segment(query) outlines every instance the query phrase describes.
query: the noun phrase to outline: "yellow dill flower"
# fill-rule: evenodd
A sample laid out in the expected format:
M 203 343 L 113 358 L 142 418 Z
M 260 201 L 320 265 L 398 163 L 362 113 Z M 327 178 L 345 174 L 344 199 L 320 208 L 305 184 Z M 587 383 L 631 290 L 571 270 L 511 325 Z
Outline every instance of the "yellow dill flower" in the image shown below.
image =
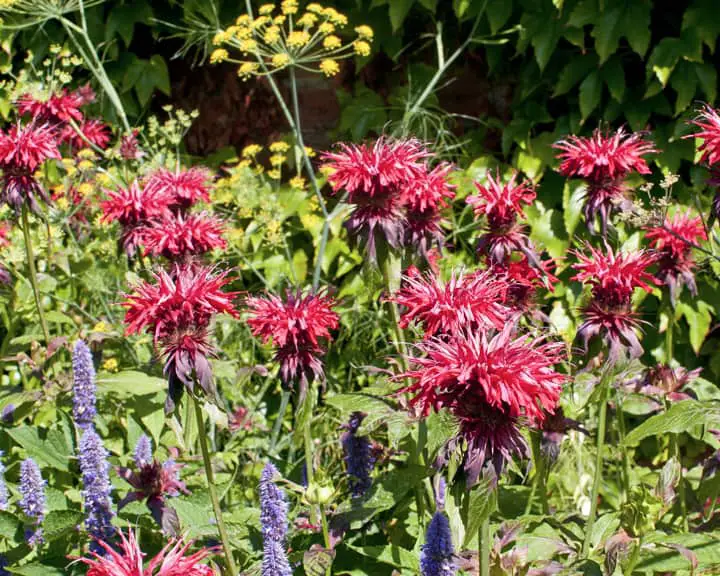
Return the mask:
M 280 40 L 280 27 L 274 25 L 267 28 L 264 34 L 263 40 L 267 44 L 274 44 Z
M 210 56 L 210 63 L 213 64 L 220 63 L 225 61 L 229 58 L 229 54 L 227 50 L 222 48 L 218 48 L 213 51 Z
M 64 197 L 57 198 L 55 201 L 55 206 L 59 209 L 63 211 L 67 210 L 69 206 L 69 203 L 66 197 L 62 196 Z
M 303 177 L 298 175 L 293 178 L 289 181 L 290 186 L 294 189 L 300 190 L 304 190 L 306 186 L 306 182 L 304 178 Z
M 322 22 L 318 28 L 319 32 L 324 35 L 330 34 L 334 33 L 336 29 L 335 25 L 330 22 Z
M 374 33 L 373 29 L 369 26 L 365 25 L 362 25 L 355 28 L 355 32 L 359 35 L 360 38 L 365 40 L 372 41 L 374 37 Z
M 106 173 L 102 173 L 101 171 L 96 177 L 96 178 L 98 182 L 101 186 L 110 186 L 112 183 L 112 178 Z
M 251 208 L 244 206 L 246 207 L 241 207 L 238 211 L 238 217 L 242 219 L 246 219 L 251 218 L 253 217 L 253 213 Z
M 241 228 L 233 228 L 226 233 L 226 236 L 231 243 L 239 244 L 242 240 L 246 232 Z
M 306 154 L 309 158 L 312 158 L 316 156 L 316 153 L 314 149 L 308 146 L 304 146 L 304 150 Z
M 93 169 L 94 165 L 92 161 L 88 160 L 81 160 L 78 164 L 77 166 L 79 170 L 84 171 L 88 171 L 92 169 Z
M 119 365 L 117 359 L 113 358 L 108 358 L 103 364 L 103 369 L 107 372 L 117 372 L 119 367 Z
M 334 35 L 328 35 L 323 41 L 323 47 L 327 50 L 334 50 L 338 48 L 342 45 L 342 40 L 338 36 Z
M 228 27 L 224 30 L 229 39 L 230 38 L 236 35 L 241 28 L 241 27 L 236 25 L 232 25 Z
M 270 157 L 270 162 L 272 166 L 281 166 L 287 159 L 286 155 L 280 154 L 275 154 Z
M 310 13 L 306 13 L 296 21 L 296 25 L 303 27 L 311 27 L 317 22 L 318 18 L 315 14 Z
M 273 23 L 277 25 L 281 25 L 285 23 L 286 19 L 286 15 L 281 14 L 276 16 L 273 19 Z
M 222 30 L 217 32 L 213 38 L 212 43 L 213 45 L 217 46 L 226 42 L 230 38 L 225 30 Z
M 309 42 L 310 38 L 310 34 L 305 30 L 295 30 L 288 35 L 287 41 L 287 45 L 292 48 L 299 48 L 305 46 Z
M 281 7 L 283 14 L 290 15 L 296 14 L 298 10 L 298 4 L 297 0 L 284 0 L 281 5 Z
M 271 20 L 272 19 L 267 16 L 259 16 L 259 17 L 253 20 L 252 23 L 252 28 L 257 29 L 263 26 L 271 21 Z
M 84 182 L 80 184 L 79 184 L 77 188 L 78 192 L 84 197 L 88 196 L 93 193 L 94 189 L 94 187 L 92 183 L 88 182 Z
M 252 163 L 253 162 L 249 159 L 240 160 L 237 164 L 238 167 L 243 168 L 247 168 L 251 167 Z
M 63 47 L 57 44 L 52 44 L 49 48 L 50 53 L 54 54 L 58 54 L 61 52 L 62 48 Z
M 358 40 L 353 43 L 354 50 L 357 55 L 364 56 L 369 56 L 371 51 L 370 43 L 362 40 Z
M 326 59 L 321 61 L 319 68 L 327 77 L 331 77 L 336 75 L 339 71 L 339 67 L 338 63 L 334 60 L 330 59 Z
M 249 39 L 242 40 L 240 44 L 240 50 L 246 53 L 255 51 L 257 48 L 257 43 L 254 39 L 248 38 Z
M 308 12 L 315 13 L 319 14 L 323 12 L 323 7 L 318 3 L 311 3 L 307 5 L 306 9 Z
M 89 148 L 85 148 L 77 152 L 77 157 L 78 157 L 82 159 L 96 159 L 97 157 L 96 153 L 91 149 Z
M 288 54 L 284 53 L 279 53 L 272 56 L 271 62 L 274 67 L 279 68 L 285 66 L 290 63 L 290 58 Z
M 307 213 L 300 216 L 300 220 L 303 226 L 307 230 L 312 230 L 322 225 L 323 221 L 318 215 L 311 213 Z
M 253 75 L 257 70 L 259 66 L 256 62 L 243 62 L 238 69 L 238 76 L 242 78 L 246 79 Z
M 276 7 L 272 4 L 265 4 L 259 7 L 259 14 L 264 15 L 268 15 L 272 13 Z
M 282 153 L 286 152 L 290 149 L 290 145 L 283 141 L 278 141 L 270 144 L 268 149 L 272 152 L 277 153 Z
M 262 146 L 255 144 L 251 144 L 244 147 L 241 153 L 243 158 L 254 158 L 258 153 L 262 151 Z
M 265 169 L 263 165 L 259 164 L 258 164 L 254 167 L 254 171 L 256 175 L 260 175 L 264 173 Z
M 241 14 L 236 20 L 236 25 L 241 26 L 248 26 L 251 22 L 250 16 L 247 14 Z
M 328 164 L 324 164 L 319 167 L 318 171 L 326 177 L 330 176 L 331 175 L 335 172 L 335 169 L 329 165 Z
M 238 27 L 235 31 L 234 36 L 239 40 L 244 40 L 252 37 L 253 32 L 251 28 L 245 27 Z
M 272 169 L 274 170 L 269 170 L 267 173 L 268 176 L 273 179 L 278 180 L 281 178 L 281 174 L 280 170 L 276 169 Z
M 333 8 L 329 7 L 324 9 L 324 14 L 332 23 L 342 27 L 346 25 L 348 21 L 347 17 L 343 14 L 339 12 Z
M 110 331 L 110 327 L 107 323 L 103 321 L 98 321 L 92 329 L 92 332 L 101 333 L 109 333 Z

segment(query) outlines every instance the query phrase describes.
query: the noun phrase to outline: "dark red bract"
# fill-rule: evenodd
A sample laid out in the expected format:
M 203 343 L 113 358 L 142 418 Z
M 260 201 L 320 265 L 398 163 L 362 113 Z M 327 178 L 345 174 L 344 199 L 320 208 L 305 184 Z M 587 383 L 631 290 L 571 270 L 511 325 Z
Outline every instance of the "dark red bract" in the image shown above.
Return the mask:
M 326 353 L 322 341 L 331 339 L 330 330 L 338 329 L 339 315 L 332 308 L 337 304 L 332 298 L 324 294 L 310 294 L 303 296 L 300 292 L 294 293 L 287 291 L 284 300 L 278 296 L 270 294 L 262 297 L 249 297 L 246 302 L 250 315 L 247 321 L 253 334 L 261 338 L 265 344 L 272 342 L 276 350 L 276 360 L 281 364 L 281 378 L 288 384 L 300 379 L 302 387 L 309 378 L 323 376 L 323 368 L 319 356 Z

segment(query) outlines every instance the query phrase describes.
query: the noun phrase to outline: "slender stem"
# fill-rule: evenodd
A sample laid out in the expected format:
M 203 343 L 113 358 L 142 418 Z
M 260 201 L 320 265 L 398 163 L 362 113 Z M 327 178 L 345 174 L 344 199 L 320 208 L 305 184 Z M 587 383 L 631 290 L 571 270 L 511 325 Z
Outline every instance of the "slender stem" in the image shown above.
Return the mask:
M 325 511 L 324 506 L 320 505 L 320 512 L 322 527 L 322 529 L 325 547 L 327 550 L 331 550 L 331 544 L 330 537 L 329 528 Z M 325 571 L 326 576 L 330 576 L 331 572 L 331 564 Z
M 46 344 L 49 344 L 50 340 L 49 332 L 43 311 L 36 270 L 34 253 L 31 238 L 27 207 L 23 204 L 22 213 L 22 226 L 26 251 L 29 278 L 32 286 L 35 302 L 43 334 Z
M 238 570 L 233 559 L 232 550 L 224 522 L 215 484 L 214 473 L 210 457 L 204 419 L 201 406 L 198 400 L 194 397 L 191 398 L 194 404 L 200 443 L 206 475 L 208 483 L 208 490 L 213 508 L 218 530 L 225 556 L 228 569 L 230 576 L 237 576 Z
M 674 354 L 674 342 L 673 337 L 675 317 L 674 312 L 671 305 L 666 305 L 666 314 L 668 314 L 668 324 L 666 328 L 665 339 L 665 353 L 666 359 L 665 363 L 670 367 Z
M 678 435 L 674 434 L 671 434 L 671 442 L 674 455 L 678 462 L 679 470 L 678 495 L 682 519 L 683 528 L 686 533 L 689 527 L 687 512 L 687 508 L 686 489 L 682 464 Z
M 622 490 L 625 503 L 629 501 L 630 487 L 630 465 L 628 451 L 626 448 L 621 450 L 622 466 Z M 622 409 L 623 399 L 620 390 L 617 390 L 616 395 L 616 404 L 617 408 L 616 419 L 618 423 L 619 437 L 620 445 L 623 446 L 626 433 L 626 428 L 623 407 Z
M 634 569 L 638 562 L 642 544 L 642 539 L 641 537 L 636 540 L 632 553 L 629 560 L 623 573 L 626 576 L 632 576 Z
M 540 493 L 540 499 L 542 506 L 542 510 L 544 514 L 549 514 L 549 505 L 547 499 L 547 492 L 545 484 L 545 460 L 541 451 L 541 436 L 542 432 L 538 430 L 531 433 L 531 446 L 533 462 L 535 466 L 535 473 L 531 490 L 531 493 L 526 506 L 525 513 L 528 516 L 531 512 L 535 497 L 538 492 Z
M 283 387 L 280 408 L 275 422 L 273 427 L 270 446 L 270 453 L 274 452 L 277 443 L 284 418 L 290 398 L 291 392 Z
M 479 572 L 480 576 L 489 576 L 490 572 L 490 550 L 491 546 L 490 523 L 489 514 L 482 522 L 479 529 Z
M 585 538 L 582 549 L 582 556 L 587 557 L 590 551 L 590 547 L 593 529 L 597 513 L 599 490 L 602 478 L 604 444 L 605 440 L 608 393 L 610 385 L 610 377 L 612 373 L 612 368 L 608 367 L 603 375 L 600 384 L 600 392 L 599 405 L 600 409 L 597 436 L 597 450 L 593 484 L 591 494 L 591 507 L 586 526 Z

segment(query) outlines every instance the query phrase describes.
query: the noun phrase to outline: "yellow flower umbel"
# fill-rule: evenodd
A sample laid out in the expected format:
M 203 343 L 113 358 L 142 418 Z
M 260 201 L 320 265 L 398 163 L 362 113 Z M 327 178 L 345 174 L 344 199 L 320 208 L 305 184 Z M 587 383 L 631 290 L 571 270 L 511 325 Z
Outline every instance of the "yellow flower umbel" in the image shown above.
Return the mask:
M 336 9 L 311 1 L 303 12 L 297 0 L 284 0 L 276 4 L 263 4 L 253 17 L 247 14 L 239 17 L 233 26 L 217 32 L 213 40 L 214 45 L 237 49 L 244 57 L 243 61 L 232 60 L 226 52 L 215 50 L 211 57 L 211 62 L 233 61 L 239 65 L 238 76 L 244 79 L 260 75 L 267 75 L 290 66 L 296 66 L 308 71 L 315 71 L 329 77 L 337 74 L 340 70 L 339 61 L 354 56 L 366 57 L 370 55 L 374 32 L 368 25 L 361 25 L 354 28 L 355 38 L 349 38 L 339 32 L 348 24 L 348 18 Z

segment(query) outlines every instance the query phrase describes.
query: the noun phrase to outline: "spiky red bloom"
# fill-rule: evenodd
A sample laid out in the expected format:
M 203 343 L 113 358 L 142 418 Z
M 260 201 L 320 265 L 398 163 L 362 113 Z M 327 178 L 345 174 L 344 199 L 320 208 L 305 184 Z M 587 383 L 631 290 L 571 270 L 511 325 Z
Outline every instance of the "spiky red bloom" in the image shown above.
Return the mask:
M 484 215 L 487 219 L 487 230 L 480 238 L 478 244 L 478 252 L 489 257 L 492 263 L 499 264 L 504 263 L 514 251 L 520 251 L 531 256 L 533 262 L 538 258 L 524 228 L 517 221 L 518 216 L 524 217 L 523 205 L 530 205 L 536 196 L 532 183 L 525 180 L 517 182 L 518 174 L 514 173 L 507 183 L 502 183 L 499 172 L 494 177 L 488 170 L 486 185 L 474 183 L 479 194 L 467 197 L 466 202 L 472 207 L 476 216 Z
M 131 502 L 144 500 L 153 517 L 162 528 L 166 535 L 175 535 L 179 525 L 179 521 L 174 510 L 166 504 L 166 498 L 179 496 L 181 494 L 190 494 L 184 483 L 180 480 L 179 472 L 183 465 L 177 463 L 173 460 L 168 460 L 162 464 L 157 460 L 152 460 L 135 469 L 118 467 L 117 472 L 134 490 L 128 493 L 118 504 L 118 511 Z
M 174 265 L 171 272 L 163 271 L 153 274 L 153 282 L 139 283 L 123 304 L 126 309 L 125 321 L 127 334 L 146 332 L 153 335 L 155 345 L 161 350 L 165 360 L 165 372 L 169 379 L 169 393 L 166 403 L 166 410 L 172 411 L 178 398 L 182 395 L 183 385 L 192 390 L 194 386 L 193 371 L 197 377 L 198 383 L 207 394 L 214 394 L 215 390 L 209 363 L 207 359 L 215 351 L 208 341 L 208 330 L 211 321 L 216 314 L 226 313 L 234 317 L 239 316 L 231 301 L 238 292 L 225 292 L 221 289 L 230 282 L 227 273 L 215 273 L 213 269 L 200 266 L 182 266 Z
M 45 202 L 49 200 L 43 188 L 33 175 L 34 171 L 44 162 L 49 159 L 59 159 L 60 155 L 52 128 L 46 124 L 30 123 L 24 126 L 17 124 L 13 126 L 6 132 L 0 132 L 0 168 L 3 172 L 3 180 L 2 201 L 6 202 L 18 213 L 25 202 L 33 212 L 39 212 L 39 207 L 34 195 L 38 194 Z
M 139 132 L 136 128 L 130 133 L 122 136 L 120 142 L 119 149 L 119 153 L 122 158 L 126 160 L 140 160 L 146 155 L 140 148 L 137 136 Z
M 25 94 L 18 99 L 17 108 L 20 115 L 30 115 L 34 121 L 56 125 L 66 124 L 71 120 L 79 122 L 83 119 L 83 115 L 79 108 L 85 103 L 83 97 L 77 93 L 64 89 L 59 93 L 50 95 L 47 99 L 43 100 L 35 98 L 29 94 Z
M 518 259 L 511 259 L 499 264 L 490 263 L 490 271 L 507 284 L 506 297 L 504 304 L 514 310 L 525 312 L 532 308 L 538 292 L 543 288 L 553 291 L 553 285 L 559 281 L 552 273 L 554 266 L 554 260 L 538 260 L 539 265 L 532 266 L 524 254 Z
M 654 255 L 642 250 L 630 253 L 614 252 L 608 247 L 606 253 L 587 245 L 589 256 L 576 252 L 579 261 L 572 266 L 579 273 L 571 279 L 578 280 L 592 287 L 592 301 L 584 312 L 585 319 L 578 331 L 586 346 L 590 339 L 597 335 L 603 336 L 610 348 L 610 356 L 613 361 L 624 348 L 629 348 L 632 356 L 639 356 L 643 352 L 636 333 L 638 323 L 631 309 L 631 299 L 634 288 L 641 288 L 649 292 L 653 285 L 659 284 L 658 280 L 647 271 L 648 267 L 655 263 L 656 259 Z
M 699 131 L 684 137 L 685 138 L 697 138 L 702 140 L 698 150 L 702 153 L 700 161 L 710 166 L 716 165 L 720 159 L 720 116 L 717 110 L 706 104 L 695 119 L 690 121 L 691 124 L 699 128 Z
M 106 149 L 110 141 L 110 127 L 101 121 L 96 119 L 82 121 L 78 128 L 86 138 L 81 137 L 72 126 L 68 125 L 63 128 L 61 136 L 62 141 L 68 143 L 73 150 L 78 150 L 90 147 L 88 141 L 99 148 Z
M 276 350 L 275 358 L 281 364 L 281 378 L 287 384 L 299 379 L 302 385 L 312 376 L 319 378 L 323 376 L 323 366 L 319 356 L 326 352 L 321 340 L 330 340 L 330 331 L 338 328 L 340 316 L 332 309 L 336 304 L 334 299 L 324 294 L 310 294 L 303 296 L 301 292 L 293 293 L 287 290 L 284 300 L 278 296 L 270 294 L 260 297 L 249 297 L 246 302 L 250 316 L 247 321 L 253 334 L 261 338 L 264 343 L 272 342 Z
M 9 237 L 11 230 L 9 223 L 5 221 L 0 221 L 0 248 L 4 248 L 10 246 L 10 241 Z
M 144 554 L 141 549 L 134 532 L 129 529 L 127 538 L 120 532 L 120 542 L 117 548 L 109 543 L 99 540 L 98 544 L 104 550 L 104 554 L 91 553 L 90 557 L 79 558 L 78 561 L 88 566 L 87 576 L 216 576 L 216 570 L 203 563 L 215 550 L 204 548 L 192 554 L 186 555 L 194 542 L 171 541 L 155 556 L 144 566 Z
M 225 248 L 226 243 L 222 236 L 224 231 L 224 226 L 222 222 L 206 213 L 188 215 L 168 214 L 163 219 L 154 220 L 144 227 L 141 234 L 142 242 L 145 247 L 145 254 L 160 255 L 172 260 L 185 260 L 191 257 L 206 253 L 218 248 Z
M 412 381 L 399 393 L 408 392 L 413 396 L 409 403 L 425 417 L 433 410 L 447 409 L 458 419 L 462 436 L 483 452 L 483 461 L 487 454 L 500 461 L 521 445 L 517 434 L 512 433 L 516 420 L 521 417 L 534 424 L 541 423 L 547 412 L 552 413 L 557 405 L 561 389 L 566 377 L 554 370 L 553 365 L 562 361 L 564 350 L 563 344 L 526 336 L 513 336 L 514 325 L 510 324 L 490 338 L 486 333 L 461 331 L 448 340 L 433 337 L 418 344 L 417 349 L 421 354 L 411 358 L 412 369 L 396 377 Z M 475 457 L 469 457 L 469 461 L 481 464 Z
M 210 202 L 208 183 L 211 175 L 207 169 L 199 167 L 193 167 L 186 170 L 171 171 L 166 169 L 160 169 L 150 174 L 145 181 L 145 187 L 152 192 L 171 198 L 171 205 L 182 210 L 186 210 L 199 201 Z
M 507 284 L 487 271 L 471 275 L 453 274 L 449 282 L 443 283 L 436 275 L 428 274 L 423 276 L 416 274 L 403 277 L 401 289 L 389 299 L 404 308 L 400 321 L 400 327 L 406 328 L 415 321 L 422 326 L 426 337 L 437 335 L 450 336 L 457 334 L 461 330 L 486 330 L 490 328 L 502 329 L 508 319 L 509 311 L 503 304 L 506 298 Z
M 394 248 L 400 248 L 405 221 L 403 209 L 407 190 L 412 187 L 412 183 L 428 175 L 424 161 L 431 155 L 417 140 L 389 140 L 381 137 L 373 144 L 339 144 L 339 152 L 323 154 L 324 167 L 331 171 L 328 179 L 334 191 L 345 190 L 348 194 L 348 202 L 356 207 L 345 225 L 354 241 L 361 237 L 365 240 L 368 254 L 374 260 L 376 248 L 376 234 Z
M 657 151 L 653 144 L 645 139 L 642 133 L 627 133 L 623 127 L 612 133 L 597 128 L 591 137 L 570 136 L 552 145 L 561 152 L 557 156 L 561 161 L 559 172 L 567 177 L 578 177 L 587 180 L 586 203 L 584 209 L 587 225 L 592 230 L 593 223 L 599 216 L 602 232 L 606 234 L 609 215 L 618 206 L 623 208 L 626 204 L 624 180 L 630 173 L 649 174 L 650 170 L 643 156 Z
M 683 285 L 687 287 L 693 296 L 698 295 L 693 270 L 694 264 L 692 246 L 707 238 L 703 222 L 700 217 L 693 217 L 689 210 L 684 213 L 679 212 L 671 217 L 667 217 L 663 225 L 647 228 L 646 237 L 650 242 L 651 247 L 656 250 L 659 268 L 658 277 L 669 287 L 671 299 L 675 301 Z
M 153 219 L 161 219 L 169 213 L 170 198 L 156 191 L 141 188 L 137 181 L 133 180 L 127 188 L 119 187 L 116 191 L 106 190 L 108 199 L 101 203 L 102 214 L 101 221 L 106 222 L 118 221 L 123 227 L 122 245 L 129 256 L 134 253 L 138 245 L 142 243 L 143 237 L 143 226 Z

